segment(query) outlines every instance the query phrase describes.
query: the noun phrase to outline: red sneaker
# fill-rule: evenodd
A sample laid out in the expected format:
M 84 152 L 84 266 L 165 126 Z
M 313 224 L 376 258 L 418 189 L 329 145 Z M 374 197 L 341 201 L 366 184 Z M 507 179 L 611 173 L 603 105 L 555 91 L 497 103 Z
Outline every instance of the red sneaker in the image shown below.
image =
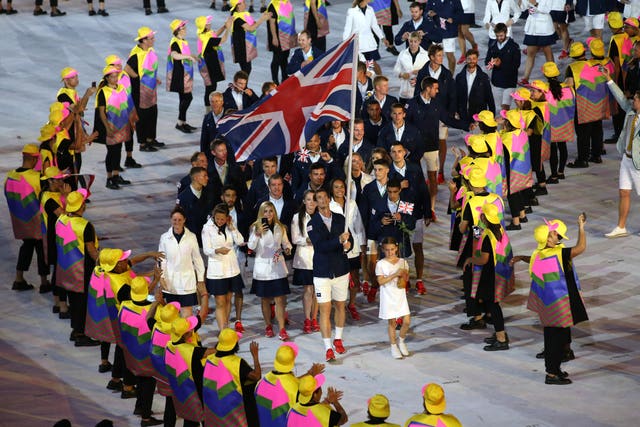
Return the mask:
M 244 333 L 245 331 L 245 330 L 241 322 L 242 321 L 236 321 L 235 324 L 235 331 L 238 333 Z
M 422 280 L 418 280 L 416 283 L 417 294 L 420 295 L 425 295 L 427 291 Z
M 305 319 L 304 322 L 303 328 L 303 332 L 304 334 L 308 334 L 312 333 L 312 327 L 311 320 L 309 319 Z
M 265 331 L 265 336 L 269 338 L 271 338 L 275 336 L 272 325 L 267 325 Z
M 437 218 L 436 214 L 434 210 L 432 210 L 432 215 L 431 222 L 437 222 Z
M 363 281 L 362 284 L 361 288 L 364 295 L 367 295 L 369 291 L 370 287 L 369 282 L 367 281 Z
M 313 332 L 318 332 L 320 331 L 320 327 L 318 322 L 317 319 L 312 319 L 311 323 L 311 327 Z
M 326 352 L 326 362 L 331 362 L 335 360 L 336 358 L 333 349 L 328 349 Z
M 444 184 L 445 182 L 444 176 L 443 172 L 438 172 L 437 178 L 438 184 Z
M 289 340 L 290 337 L 285 329 L 281 329 L 278 336 L 280 340 L 285 341 Z
M 463 55 L 458 59 L 457 64 L 459 65 L 464 63 L 465 61 L 466 63 L 466 57 L 467 56 Z
M 525 47 L 522 51 L 523 54 L 526 55 L 528 54 L 528 49 L 526 48 Z
M 342 354 L 346 352 L 346 350 L 343 345 L 342 340 L 343 339 L 335 339 L 333 342 L 333 343 L 335 350 L 338 354 Z
M 367 294 L 367 300 L 369 303 L 373 303 L 375 302 L 376 296 L 378 289 L 377 287 L 371 287 L 368 293 Z
M 569 55 L 567 51 L 563 49 L 561 53 L 558 58 L 559 59 L 566 59 Z
M 517 83 L 521 86 L 525 86 L 529 85 L 529 83 L 528 79 L 524 79 L 524 78 L 522 79 Z
M 347 307 L 348 310 L 353 320 L 357 321 L 360 320 L 360 316 L 354 304 L 349 304 Z
M 396 330 L 400 330 L 403 324 L 403 318 L 397 318 L 396 321 Z

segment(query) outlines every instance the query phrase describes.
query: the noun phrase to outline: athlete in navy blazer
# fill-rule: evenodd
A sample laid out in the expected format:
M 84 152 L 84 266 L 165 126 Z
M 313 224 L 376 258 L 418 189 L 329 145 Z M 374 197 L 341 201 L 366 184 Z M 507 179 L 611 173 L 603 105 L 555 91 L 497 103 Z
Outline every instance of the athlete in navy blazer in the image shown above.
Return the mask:
M 313 266 L 313 273 L 314 277 L 327 278 L 333 278 L 342 276 L 349 273 L 349 261 L 341 243 L 338 237 L 345 232 L 345 217 L 336 213 L 332 213 L 331 230 L 327 228 L 319 212 L 316 212 L 311 218 L 307 226 L 308 235 L 314 247 Z M 353 240 L 350 236 L 350 241 L 353 246 Z
M 296 48 L 288 63 L 286 70 L 289 75 L 291 75 L 300 70 L 302 62 L 304 62 L 304 55 L 301 48 Z M 325 52 L 312 46 L 311 48 L 312 56 L 314 60 L 324 54 Z

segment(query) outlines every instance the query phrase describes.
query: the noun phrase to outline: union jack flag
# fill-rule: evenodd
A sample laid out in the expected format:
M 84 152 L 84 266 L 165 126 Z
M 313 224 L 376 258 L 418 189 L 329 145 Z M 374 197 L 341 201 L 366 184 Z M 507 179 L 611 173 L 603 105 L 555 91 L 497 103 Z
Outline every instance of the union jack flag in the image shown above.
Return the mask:
M 305 163 L 309 162 L 310 156 L 310 151 L 305 148 L 302 148 L 297 154 L 297 158 L 299 162 Z
M 246 109 L 226 116 L 219 121 L 218 129 L 234 150 L 237 161 L 256 159 L 298 151 L 324 123 L 333 120 L 346 121 L 350 119 L 352 76 L 354 71 L 355 35 L 347 40 L 332 48 L 283 82 L 276 93 L 267 96 L 257 103 Z
M 397 212 L 404 214 L 411 215 L 413 214 L 414 207 L 414 203 L 404 202 L 405 201 L 400 201 L 399 203 Z

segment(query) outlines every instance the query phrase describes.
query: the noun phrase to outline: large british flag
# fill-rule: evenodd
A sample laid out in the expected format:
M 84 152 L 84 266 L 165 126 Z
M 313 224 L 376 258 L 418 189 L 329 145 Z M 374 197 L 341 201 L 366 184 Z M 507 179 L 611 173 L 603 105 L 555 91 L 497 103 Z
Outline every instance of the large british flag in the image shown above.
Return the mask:
M 303 144 L 314 134 L 321 125 L 331 120 L 350 120 L 352 78 L 354 70 L 355 36 L 351 38 L 332 48 L 283 82 L 275 93 L 264 98 L 259 102 L 244 110 L 225 116 L 218 124 L 218 130 L 233 147 L 237 161 L 256 159 L 298 151 Z

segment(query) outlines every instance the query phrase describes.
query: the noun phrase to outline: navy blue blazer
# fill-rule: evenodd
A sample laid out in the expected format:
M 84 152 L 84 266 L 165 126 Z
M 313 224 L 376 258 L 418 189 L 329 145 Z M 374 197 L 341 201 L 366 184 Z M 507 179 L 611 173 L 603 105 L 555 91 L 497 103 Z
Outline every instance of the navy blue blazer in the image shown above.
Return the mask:
M 400 142 L 409 153 L 408 160 L 412 162 L 419 163 L 424 153 L 424 148 L 421 142 L 421 137 L 419 129 L 405 120 L 405 128 Z M 381 128 L 378 138 L 377 147 L 385 148 L 390 153 L 391 145 L 396 141 L 396 137 L 392 121 Z
M 349 273 L 349 261 L 342 244 L 340 244 L 339 237 L 345 230 L 345 217 L 336 213 L 332 213 L 331 230 L 329 230 L 321 218 L 320 213 L 316 212 L 311 218 L 307 226 L 308 235 L 314 248 L 313 263 L 313 273 L 314 277 L 325 278 L 333 278 L 342 276 Z M 350 240 L 353 246 L 353 240 L 350 236 Z
M 443 39 L 448 38 L 456 38 L 458 34 L 458 28 L 459 22 L 463 16 L 464 11 L 460 0 L 428 0 L 424 10 L 426 15 L 430 9 L 437 13 L 432 18 L 436 24 L 440 34 Z M 445 29 L 440 28 L 440 18 L 447 19 L 452 17 L 453 23 L 445 23 Z
M 239 110 L 238 106 L 232 94 L 233 89 L 230 87 L 223 92 L 223 106 L 225 111 L 229 109 Z M 252 95 L 250 96 L 243 92 L 243 109 L 247 108 L 259 100 L 259 98 L 252 89 Z
M 268 194 L 269 190 L 267 184 L 264 179 L 264 174 L 261 173 L 260 176 L 256 177 L 252 180 L 251 185 L 245 197 L 244 205 L 248 207 L 253 207 L 259 199 L 264 198 L 264 194 Z M 285 179 L 283 182 L 283 196 L 285 200 L 293 200 L 293 192 L 289 183 Z
M 310 160 L 303 162 L 296 158 L 293 163 L 292 182 L 291 188 L 294 194 L 294 199 L 299 200 L 297 195 L 301 195 L 307 187 L 309 182 L 309 175 L 311 164 L 312 164 Z M 326 173 L 325 178 L 325 183 L 329 183 L 334 178 L 344 178 L 344 173 L 338 159 L 334 157 L 334 160 L 330 163 L 325 162 L 321 157 L 317 162 L 324 165 Z M 343 145 L 348 145 L 348 141 L 344 141 Z
M 365 164 L 368 162 L 371 157 L 374 146 L 366 137 L 362 140 L 362 145 L 358 149 L 354 151 L 361 155 Z M 344 162 L 348 156 L 348 141 L 346 141 L 338 148 L 337 160 L 339 165 L 344 165 Z M 343 172 L 340 177 L 345 178 Z M 333 176 L 334 179 L 337 176 Z
M 398 243 L 401 243 L 403 249 L 399 256 L 403 257 L 407 257 L 411 255 L 411 250 L 410 237 L 399 229 L 399 223 L 394 222 L 388 225 L 383 225 L 382 220 L 385 215 L 391 213 L 388 206 L 388 196 L 379 200 L 372 206 L 369 226 L 368 235 L 372 236 L 372 239 L 379 243 L 386 237 L 394 237 Z M 406 196 L 400 197 L 400 201 L 414 203 L 414 209 L 413 214 L 409 214 L 401 213 L 402 220 L 409 230 L 414 230 L 416 225 L 415 202 Z
M 244 172 L 238 164 L 234 164 L 227 162 L 228 168 L 224 183 L 221 179 L 215 166 L 214 162 L 210 162 L 208 168 L 209 182 L 207 186 L 212 188 L 212 192 L 211 196 L 216 204 L 220 201 L 221 192 L 224 185 L 231 185 L 236 189 L 238 198 L 243 200 L 247 192 L 246 178 Z
M 287 227 L 287 233 L 290 240 L 291 238 L 291 233 L 290 229 L 292 220 L 294 215 L 298 209 L 298 204 L 294 201 L 285 199 L 284 202 L 281 214 L 279 216 L 279 221 Z M 262 203 L 269 200 L 269 194 L 267 194 L 258 199 L 253 207 L 250 218 L 249 225 L 256 221 L 257 217 L 258 209 Z
M 478 66 L 476 68 L 476 76 L 472 84 L 471 90 L 467 96 L 468 88 L 466 74 L 466 64 L 455 78 L 457 99 L 457 111 L 461 119 L 469 122 L 473 120 L 473 115 L 478 113 L 484 110 L 488 110 L 495 114 L 495 103 L 488 75 Z
M 578 15 L 585 16 L 587 13 L 587 6 L 591 15 L 595 15 L 602 14 L 607 12 L 607 6 L 604 0 L 576 0 L 575 11 Z
M 435 99 L 439 101 L 449 114 L 453 116 L 456 111 L 456 92 L 455 83 L 451 71 L 441 65 L 441 72 L 438 78 L 439 87 L 439 91 L 435 98 Z M 414 92 L 414 96 L 420 95 L 421 90 L 421 83 L 424 78 L 430 76 L 429 71 L 430 61 L 428 61 L 418 73 L 416 77 L 416 83 Z
M 387 95 L 384 103 L 381 107 L 383 119 L 387 121 L 391 121 L 391 109 L 394 104 L 399 102 L 398 98 L 391 95 Z M 373 93 L 371 96 L 365 99 L 362 107 L 361 116 L 365 122 L 368 120 L 368 114 L 366 104 L 369 99 L 375 99 Z
M 441 43 L 442 37 L 433 20 L 425 14 L 421 23 L 416 30 L 411 19 L 403 23 L 402 26 L 394 38 L 394 43 L 398 46 L 403 44 L 408 48 L 408 40 L 404 41 L 403 42 L 402 37 L 405 32 L 411 33 L 415 31 L 423 31 L 424 34 L 421 43 L 421 47 L 426 50 L 427 50 L 432 43 Z
M 404 177 L 397 171 L 393 165 L 391 165 L 389 176 L 390 180 L 394 178 L 400 181 L 407 180 L 409 183 L 409 187 L 401 190 L 401 200 L 410 201 L 415 202 L 414 218 L 418 219 L 427 218 L 432 219 L 432 214 L 431 199 L 429 190 L 421 167 L 419 163 L 414 163 L 406 162 L 406 168 Z
M 359 90 L 356 85 L 356 105 L 355 110 L 356 118 L 361 118 L 362 116 L 362 112 L 364 100 L 364 98 L 361 94 L 360 90 Z M 372 79 L 368 77 L 367 78 L 367 86 L 366 91 L 369 92 L 373 92 L 374 89 Z
M 185 226 L 196 235 L 200 247 L 202 247 L 202 240 L 201 235 L 202 229 L 216 202 L 211 197 L 210 193 L 203 189 L 199 200 L 188 185 L 178 196 L 177 203 L 184 209 L 186 216 Z
M 521 53 L 520 46 L 510 37 L 501 50 L 496 43 L 490 43 L 484 63 L 488 65 L 492 58 L 499 58 L 502 64 L 498 67 L 493 67 L 491 74 L 491 82 L 493 86 L 501 88 L 514 88 L 517 86 L 518 74 L 518 70 L 521 64 Z
M 291 75 L 300 70 L 301 69 L 301 65 L 304 60 L 304 56 L 301 48 L 294 49 L 294 51 L 290 59 L 286 68 L 287 74 Z M 324 54 L 325 52 L 312 46 L 311 51 L 314 60 Z
M 377 185 L 377 180 L 374 180 L 363 187 L 362 192 L 362 208 L 361 210 L 363 223 L 367 234 L 367 239 L 374 239 L 369 233 L 369 224 L 371 217 L 371 211 L 376 204 L 381 200 L 386 197 L 386 192 L 381 196 Z
M 373 124 L 369 118 L 364 119 L 364 127 L 365 139 L 372 143 L 375 146 L 377 146 L 378 136 L 381 130 L 390 120 L 383 115 L 381 124 L 377 125 Z
M 417 127 L 419 129 L 422 139 L 422 148 L 423 152 L 430 151 L 435 151 L 439 149 L 439 120 L 449 126 L 468 131 L 469 123 L 454 118 L 448 112 L 435 98 L 431 99 L 429 104 L 424 103 L 421 96 L 419 95 L 408 101 L 406 121 Z

